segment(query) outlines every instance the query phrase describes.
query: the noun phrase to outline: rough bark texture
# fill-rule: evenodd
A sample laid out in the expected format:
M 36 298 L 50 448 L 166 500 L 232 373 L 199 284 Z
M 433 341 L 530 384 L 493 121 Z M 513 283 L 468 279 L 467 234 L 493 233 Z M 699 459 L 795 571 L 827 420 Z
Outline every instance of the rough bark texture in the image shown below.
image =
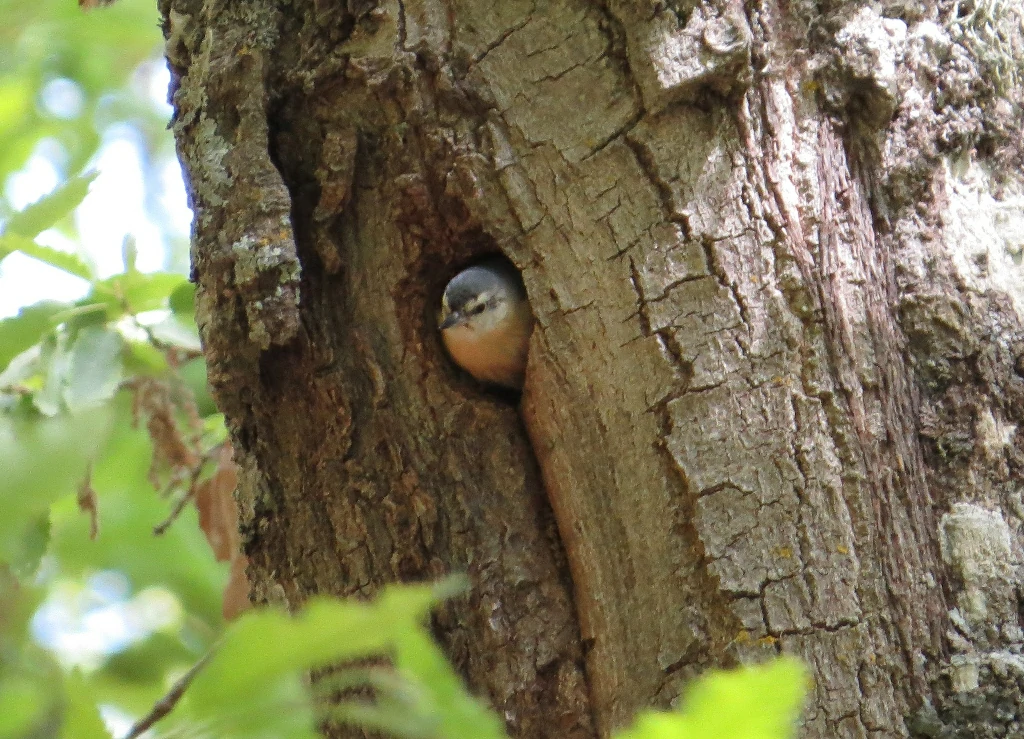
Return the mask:
M 299 604 L 312 593 L 371 594 L 383 583 L 469 571 L 473 592 L 438 615 L 436 630 L 475 690 L 487 696 L 517 737 L 604 737 L 644 706 L 664 706 L 703 668 L 789 652 L 807 659 L 817 679 L 804 721 L 804 737 L 1020 736 L 1024 676 L 1021 622 L 1024 422 L 1024 191 L 1019 174 L 1021 16 L 1008 4 L 892 3 L 882 12 L 865 4 L 624 0 L 301 0 L 292 3 L 162 0 L 168 56 L 175 74 L 175 130 L 196 213 L 193 249 L 200 321 L 214 388 L 230 425 L 241 470 L 239 497 L 254 600 Z M 446 360 L 433 321 L 443 285 L 466 262 L 498 250 L 521 267 L 538 323 L 522 402 L 478 387 Z

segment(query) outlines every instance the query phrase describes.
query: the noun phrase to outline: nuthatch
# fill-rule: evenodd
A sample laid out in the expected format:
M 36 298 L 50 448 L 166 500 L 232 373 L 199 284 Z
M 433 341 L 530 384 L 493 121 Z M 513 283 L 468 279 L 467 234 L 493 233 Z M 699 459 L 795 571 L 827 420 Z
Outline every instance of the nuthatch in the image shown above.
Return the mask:
M 445 288 L 439 324 L 445 346 L 455 362 L 480 381 L 517 389 L 523 387 L 529 342 L 533 327 L 533 318 L 521 278 L 511 264 L 494 259 L 467 268 L 454 277 Z

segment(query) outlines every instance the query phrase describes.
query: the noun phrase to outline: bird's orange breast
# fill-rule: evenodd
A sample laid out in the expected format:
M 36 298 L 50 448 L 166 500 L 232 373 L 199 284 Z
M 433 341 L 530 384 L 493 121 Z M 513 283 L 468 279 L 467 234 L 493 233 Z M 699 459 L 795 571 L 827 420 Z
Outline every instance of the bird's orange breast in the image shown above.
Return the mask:
M 525 320 L 508 320 L 506 324 L 484 333 L 463 325 L 452 327 L 442 332 L 445 345 L 453 360 L 478 380 L 517 389 L 522 388 L 525 372 L 530 335 L 532 331 L 532 317 L 525 317 Z

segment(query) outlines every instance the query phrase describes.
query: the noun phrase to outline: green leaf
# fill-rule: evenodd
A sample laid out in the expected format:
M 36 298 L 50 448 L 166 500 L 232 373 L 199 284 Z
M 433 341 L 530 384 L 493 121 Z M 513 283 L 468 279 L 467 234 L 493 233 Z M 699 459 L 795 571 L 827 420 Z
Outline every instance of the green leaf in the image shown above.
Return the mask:
M 462 579 L 452 579 L 435 586 L 391 586 L 373 603 L 314 598 L 294 617 L 277 610 L 248 611 L 229 629 L 216 653 L 196 678 L 185 695 L 182 720 L 205 726 L 221 737 L 308 736 L 318 714 L 359 721 L 363 724 L 405 731 L 408 737 L 459 739 L 503 739 L 501 721 L 465 692 L 459 679 L 421 625 L 430 607 L 441 597 L 462 588 Z M 368 682 L 379 689 L 379 701 L 374 705 L 346 702 L 336 710 L 315 705 L 301 677 L 308 669 L 375 655 L 393 656 L 403 667 L 400 673 L 359 669 L 347 671 L 317 688 L 320 695 L 341 685 Z M 268 711 L 254 720 L 256 706 Z M 287 718 L 293 722 L 286 726 L 275 722 Z
M 172 312 L 163 320 L 149 326 L 150 333 L 157 341 L 163 344 L 176 347 L 193 352 L 199 352 L 202 348 L 197 327 L 192 317 L 187 314 L 182 318 Z
M 67 698 L 61 739 L 109 739 L 110 735 L 105 726 L 90 688 L 80 673 L 75 670 L 68 678 L 66 682 Z
M 214 715 L 220 710 L 243 705 L 256 695 L 272 686 L 285 674 L 347 657 L 363 656 L 383 651 L 389 643 L 386 625 L 378 622 L 375 609 L 365 604 L 317 599 L 312 601 L 294 618 L 283 612 L 272 610 L 245 613 L 229 630 L 215 658 L 198 677 L 189 691 L 193 705 Z M 260 660 L 254 660 L 253 645 L 259 645 Z
M 23 210 L 12 215 L 5 226 L 5 234 L 18 235 L 31 240 L 43 231 L 51 227 L 74 210 L 84 199 L 88 192 L 89 186 L 98 174 L 94 172 L 70 178 L 63 184 Z M 86 280 L 91 277 L 82 275 Z
M 19 580 L 10 570 L 0 568 L 0 617 L 4 626 L 0 633 L 0 649 L 7 651 L 22 651 L 20 668 L 24 673 L 40 672 L 48 674 L 48 667 L 54 671 L 60 669 L 35 642 L 32 635 L 32 619 L 45 597 L 46 591 L 30 581 Z M 12 671 L 0 669 L 0 680 L 13 674 Z M 0 687 L 0 696 L 4 690 Z
M 88 327 L 101 328 L 110 323 L 115 323 L 123 317 L 123 313 L 119 310 L 109 313 L 109 306 L 101 303 L 80 305 L 56 317 L 62 319 L 68 338 L 72 342 L 76 339 L 79 332 Z
M 168 665 L 193 663 L 198 655 L 186 648 L 181 639 L 174 634 L 161 631 L 156 631 L 147 637 L 110 656 L 103 670 L 110 676 L 115 676 L 127 683 L 160 683 L 164 678 Z
M 133 235 L 129 234 L 124 237 L 122 244 L 122 257 L 124 265 L 124 272 L 129 273 L 138 272 L 137 265 L 138 250 L 136 239 Z
M 173 291 L 170 296 L 169 302 L 170 308 L 175 314 L 195 314 L 195 285 L 186 281 L 177 286 Z
M 69 410 L 76 411 L 100 404 L 110 399 L 117 391 L 122 375 L 121 351 L 123 340 L 119 333 L 97 326 L 89 326 L 80 331 L 70 353 L 63 396 Z
M 16 417 L 11 414 L 0 414 L 0 458 L 3 462 L 3 474 L 0 478 L 0 560 L 12 561 L 24 556 L 26 538 L 31 527 L 37 527 L 48 506 L 59 498 L 75 491 L 90 462 L 109 435 L 111 416 L 110 408 L 100 407 L 78 415 L 61 414 L 52 418 L 30 417 Z
M 422 687 L 385 670 L 379 670 L 377 674 L 364 681 L 363 685 L 370 684 L 374 688 L 375 701 L 351 700 L 342 701 L 328 710 L 327 715 L 332 721 L 349 724 L 408 739 L 433 739 L 440 736 L 449 739 L 449 735 L 442 733 L 439 714 L 431 714 L 429 709 L 424 706 Z M 505 734 L 499 734 L 500 739 L 506 739 Z
M 32 576 L 37 570 L 48 545 L 50 536 L 50 520 L 48 511 L 44 511 L 33 521 L 28 521 L 23 529 L 20 546 L 15 550 L 16 543 L 12 542 L 12 551 L 9 552 L 11 568 L 16 575 L 23 580 Z
M 94 276 L 90 267 L 77 255 L 38 244 L 31 239 L 16 233 L 4 233 L 0 238 L 0 260 L 17 251 L 85 280 L 92 281 Z
M 47 692 L 44 687 L 36 682 L 19 676 L 0 681 L 0 738 L 4 739 L 31 736 L 33 727 L 40 719 L 40 714 L 49 702 Z
M 397 636 L 397 650 L 396 663 L 400 671 L 415 678 L 418 685 L 425 695 L 421 701 L 421 713 L 438 721 L 440 735 L 448 739 L 502 739 L 506 736 L 501 721 L 479 701 L 466 691 L 461 680 L 435 643 L 423 629 L 401 631 Z
M 4 131 L 14 124 L 32 109 L 34 92 L 32 81 L 27 76 L 11 75 L 0 81 L 0 131 Z
M 167 306 L 170 297 L 178 287 L 184 284 L 188 284 L 187 278 L 179 273 L 167 272 L 139 273 L 126 273 L 121 279 L 125 298 L 134 313 L 163 308 Z
M 216 406 L 210 393 L 205 360 L 200 356 L 179 367 L 179 373 L 182 379 L 194 395 L 195 400 L 200 416 L 206 417 L 217 412 Z
M 699 679 L 687 693 L 681 710 L 670 712 L 645 712 L 639 715 L 633 727 L 615 735 L 615 739 L 788 739 L 794 736 L 800 707 L 804 699 L 807 682 L 807 674 L 801 662 L 793 657 L 783 657 L 766 664 L 744 667 L 729 671 L 713 671 Z
M 41 302 L 31 306 L 22 308 L 16 316 L 0 320 L 0 370 L 7 367 L 13 358 L 40 341 L 43 335 L 53 328 L 53 317 L 68 307 L 64 304 L 53 302 Z
M 59 333 L 46 339 L 41 346 L 39 363 L 44 373 L 43 387 L 32 395 L 32 403 L 43 415 L 51 417 L 55 416 L 60 412 L 65 380 L 67 374 L 69 359 L 66 349 L 66 335 Z
M 168 370 L 169 365 L 163 352 L 162 352 L 147 341 L 126 341 L 123 356 L 125 370 L 127 374 L 159 374 Z
M 95 284 L 91 300 L 99 300 L 105 302 L 115 301 L 123 306 L 128 313 L 133 315 L 147 311 L 166 308 L 170 297 L 182 284 L 188 284 L 187 278 L 180 274 L 171 272 L 144 273 L 131 271 L 116 275 Z
M 427 586 L 396 586 L 387 589 L 376 604 L 321 598 L 311 599 L 299 614 L 292 616 L 277 610 L 249 611 L 229 629 L 215 657 L 193 684 L 189 692 L 196 706 L 214 708 L 251 702 L 255 691 L 274 682 L 281 675 L 289 672 L 384 652 L 392 645 L 397 633 L 414 627 L 436 600 L 434 592 Z M 259 660 L 254 660 L 253 645 L 259 645 Z

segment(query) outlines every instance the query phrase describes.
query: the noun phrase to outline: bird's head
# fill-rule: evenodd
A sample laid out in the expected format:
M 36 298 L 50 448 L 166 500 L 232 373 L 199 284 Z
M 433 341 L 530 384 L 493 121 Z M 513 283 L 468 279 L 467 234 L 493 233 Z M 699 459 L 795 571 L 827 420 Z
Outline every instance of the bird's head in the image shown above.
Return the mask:
M 483 334 L 500 328 L 504 322 L 515 318 L 517 305 L 526 298 L 519 276 L 511 267 L 498 263 L 470 266 L 458 274 L 448 284 L 443 294 L 439 326 L 442 331 L 450 331 L 462 328 Z

